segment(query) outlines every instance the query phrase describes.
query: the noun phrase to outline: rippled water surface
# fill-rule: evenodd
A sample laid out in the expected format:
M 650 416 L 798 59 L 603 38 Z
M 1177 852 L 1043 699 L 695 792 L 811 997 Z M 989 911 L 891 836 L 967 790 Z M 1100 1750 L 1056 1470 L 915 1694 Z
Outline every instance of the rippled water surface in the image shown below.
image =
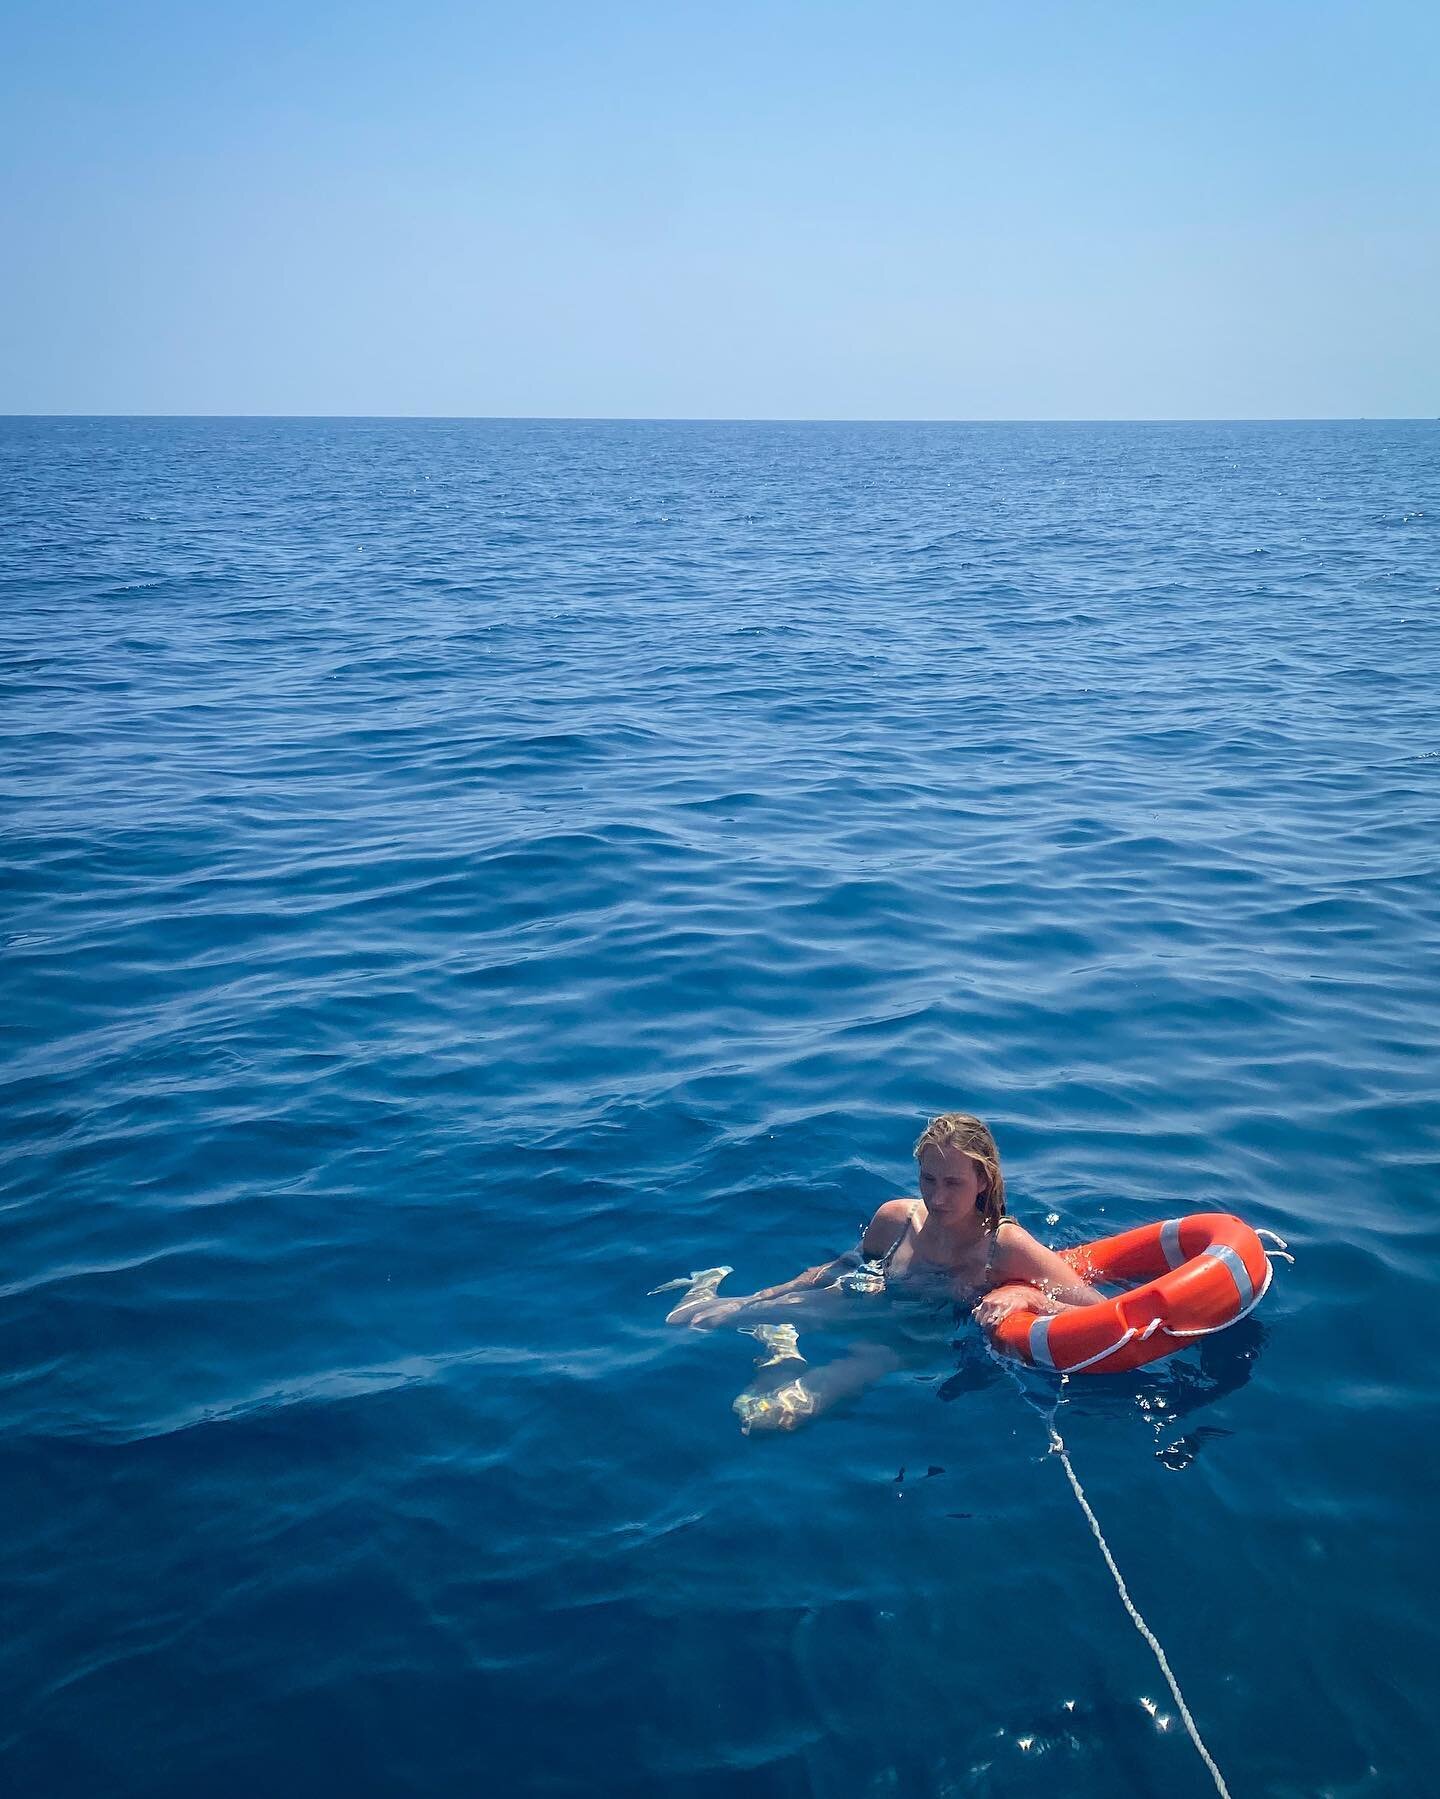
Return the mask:
M 4 1130 L 0 1156 L 0 1443 L 6 1499 L 0 1781 L 49 1797 L 321 1794 L 1203 1795 L 1214 1790 L 1117 1595 L 1033 1408 L 960 1323 L 933 1355 L 793 1437 L 742 1437 L 729 1408 L 757 1349 L 747 1336 L 665 1330 L 652 1286 L 715 1261 L 757 1286 L 845 1247 L 879 1201 L 910 1189 L 909 1147 L 927 1112 L 965 1105 L 993 1122 L 1018 1216 L 1055 1243 L 1216 1206 L 1282 1233 L 1296 1254 L 1251 1322 L 1142 1375 L 1071 1384 L 1059 1415 L 1081 1479 L 1234 1795 L 1414 1795 L 1437 1781 L 1434 1486 L 1440 932 L 1440 425 L 981 426 L 0 420 Z

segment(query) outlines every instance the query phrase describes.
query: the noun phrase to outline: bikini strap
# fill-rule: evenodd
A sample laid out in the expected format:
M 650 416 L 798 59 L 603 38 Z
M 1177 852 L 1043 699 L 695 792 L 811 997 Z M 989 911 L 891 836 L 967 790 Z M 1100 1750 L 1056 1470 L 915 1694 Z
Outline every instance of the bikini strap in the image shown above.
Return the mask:
M 986 1269 L 987 1273 L 991 1270 L 993 1259 L 998 1242 L 1001 1230 L 1006 1225 L 1015 1222 L 1008 1214 L 1001 1214 L 992 1233 L 986 1259 Z
M 914 1229 L 915 1215 L 919 1201 L 912 1201 L 908 1209 L 905 1222 L 900 1233 L 885 1252 L 881 1260 L 887 1266 L 901 1245 Z

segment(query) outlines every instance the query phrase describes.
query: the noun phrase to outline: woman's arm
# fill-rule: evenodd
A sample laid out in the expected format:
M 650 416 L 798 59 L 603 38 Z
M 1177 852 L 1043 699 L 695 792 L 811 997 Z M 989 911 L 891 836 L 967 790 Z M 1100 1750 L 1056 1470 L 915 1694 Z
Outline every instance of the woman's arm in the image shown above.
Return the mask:
M 1104 1296 L 1083 1280 L 1061 1256 L 1041 1243 L 1014 1221 L 1000 1231 L 990 1266 L 997 1282 L 1020 1281 L 1033 1284 L 1063 1305 L 1073 1306 L 1098 1303 Z
M 847 1254 L 827 1262 L 813 1266 L 788 1280 L 755 1292 L 736 1302 L 743 1307 L 784 1298 L 789 1295 L 829 1284 L 845 1269 L 854 1265 L 853 1254 Z
M 689 1325 L 692 1329 L 711 1329 L 743 1315 L 758 1319 L 760 1313 L 772 1312 L 783 1318 L 785 1307 L 801 1303 L 806 1294 L 833 1281 L 844 1268 L 854 1265 L 852 1254 L 807 1269 L 788 1280 L 745 1296 L 709 1297 L 696 1302 L 683 1302 L 668 1315 L 666 1323 Z
M 744 1296 L 711 1299 L 697 1306 L 680 1305 L 670 1315 L 666 1322 L 687 1323 L 693 1328 L 712 1328 L 743 1314 L 751 1316 L 778 1305 L 783 1318 L 784 1308 L 811 1290 L 831 1285 L 844 1271 L 855 1266 L 855 1250 L 805 1270 L 791 1279 Z M 859 1243 L 859 1256 L 869 1258 L 883 1253 L 891 1247 L 903 1229 L 910 1202 L 895 1199 L 880 1207 L 866 1228 Z

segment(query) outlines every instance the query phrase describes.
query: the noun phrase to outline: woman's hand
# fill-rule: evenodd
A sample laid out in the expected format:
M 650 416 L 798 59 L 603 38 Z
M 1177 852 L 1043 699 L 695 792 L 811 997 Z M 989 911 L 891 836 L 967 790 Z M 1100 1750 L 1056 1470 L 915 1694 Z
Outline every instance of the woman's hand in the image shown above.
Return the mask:
M 972 1315 L 982 1328 L 992 1329 L 1013 1312 L 1020 1309 L 1033 1310 L 1042 1313 L 1052 1313 L 1058 1309 L 1054 1301 L 1050 1300 L 1035 1287 L 1026 1283 L 1012 1282 L 992 1290 L 983 1296 L 973 1310 Z

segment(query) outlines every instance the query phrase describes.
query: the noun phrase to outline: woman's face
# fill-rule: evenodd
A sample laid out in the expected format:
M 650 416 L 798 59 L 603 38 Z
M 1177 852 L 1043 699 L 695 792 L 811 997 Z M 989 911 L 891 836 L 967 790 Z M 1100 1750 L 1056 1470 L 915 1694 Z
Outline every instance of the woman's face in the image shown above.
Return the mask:
M 953 1220 L 976 1213 L 977 1200 L 986 1187 L 985 1177 L 979 1167 L 960 1149 L 953 1147 L 944 1149 L 928 1144 L 919 1157 L 919 1176 L 921 1197 L 928 1211 L 943 1219 Z

